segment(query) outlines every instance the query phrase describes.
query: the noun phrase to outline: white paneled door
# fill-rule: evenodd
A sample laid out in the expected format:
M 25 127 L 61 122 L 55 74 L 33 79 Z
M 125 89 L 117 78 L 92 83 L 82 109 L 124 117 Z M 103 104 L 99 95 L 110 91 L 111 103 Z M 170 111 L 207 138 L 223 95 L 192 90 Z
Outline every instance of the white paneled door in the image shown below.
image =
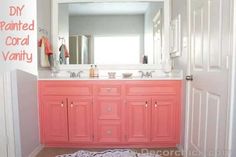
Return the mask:
M 230 8 L 230 0 L 189 0 L 191 43 L 191 72 L 193 76 L 193 80 L 191 83 L 190 94 L 189 119 L 188 142 L 187 146 L 188 148 L 187 157 L 226 157 L 227 151 L 227 124 L 228 98 L 229 76 L 228 63 L 230 52 L 230 21 L 231 17 Z

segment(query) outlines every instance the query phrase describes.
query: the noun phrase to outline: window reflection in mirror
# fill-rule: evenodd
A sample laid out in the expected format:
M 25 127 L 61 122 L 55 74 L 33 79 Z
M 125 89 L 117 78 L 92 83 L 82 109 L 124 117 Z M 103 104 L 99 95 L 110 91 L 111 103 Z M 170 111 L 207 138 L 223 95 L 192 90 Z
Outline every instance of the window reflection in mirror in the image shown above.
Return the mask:
M 163 42 L 162 43 L 163 35 L 162 31 L 163 23 L 163 12 L 162 10 L 164 5 L 163 2 L 135 2 L 129 3 L 125 2 L 121 3 L 83 3 L 59 4 L 59 15 L 58 36 L 65 38 L 66 42 L 65 43 L 69 50 L 70 56 L 66 64 L 114 64 L 157 64 L 161 61 Z M 157 34 L 156 24 L 157 15 L 159 15 L 158 22 L 159 23 L 158 30 L 159 34 Z

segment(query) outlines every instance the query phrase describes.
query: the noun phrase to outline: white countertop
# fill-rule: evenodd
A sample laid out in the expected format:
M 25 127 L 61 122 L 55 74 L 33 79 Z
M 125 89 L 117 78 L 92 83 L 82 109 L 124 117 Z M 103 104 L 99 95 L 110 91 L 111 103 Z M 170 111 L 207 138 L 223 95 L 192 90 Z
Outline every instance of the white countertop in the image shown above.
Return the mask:
M 127 78 L 123 78 L 123 77 L 119 75 L 115 78 L 110 78 L 107 76 L 103 75 L 99 77 L 95 78 L 90 78 L 87 76 L 86 75 L 81 77 L 82 78 L 74 77 L 76 78 L 71 78 L 67 75 L 68 76 L 63 75 L 53 76 L 50 72 L 41 74 L 40 76 L 39 74 L 38 80 L 64 80 L 77 81 L 82 80 L 86 81 L 93 80 L 114 80 L 112 81 L 119 80 L 126 80 L 128 81 L 137 80 L 135 81 L 140 80 L 183 80 L 183 74 L 182 70 L 175 70 L 168 74 L 162 73 L 156 73 L 152 76 L 154 77 L 145 77 L 141 78 L 140 76 L 134 75 L 133 77 Z

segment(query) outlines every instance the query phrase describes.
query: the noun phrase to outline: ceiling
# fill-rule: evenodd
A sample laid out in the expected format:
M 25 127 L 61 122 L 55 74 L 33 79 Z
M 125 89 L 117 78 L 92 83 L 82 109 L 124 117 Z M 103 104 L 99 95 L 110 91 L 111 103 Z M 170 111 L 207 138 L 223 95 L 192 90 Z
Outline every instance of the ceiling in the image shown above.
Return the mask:
M 148 8 L 150 3 L 148 2 L 137 2 L 133 3 L 127 2 L 118 3 L 112 2 L 114 3 L 73 3 L 69 4 L 69 14 L 72 15 L 113 15 L 128 14 L 126 15 L 133 14 L 144 14 Z

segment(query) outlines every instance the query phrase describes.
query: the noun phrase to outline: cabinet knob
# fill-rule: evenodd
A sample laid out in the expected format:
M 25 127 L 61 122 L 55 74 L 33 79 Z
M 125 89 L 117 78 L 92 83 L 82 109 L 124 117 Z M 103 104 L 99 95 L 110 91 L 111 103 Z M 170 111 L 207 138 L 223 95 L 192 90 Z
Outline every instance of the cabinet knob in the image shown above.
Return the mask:
M 157 102 L 155 102 L 155 108 L 157 108 L 158 104 L 157 106 Z
M 109 106 L 107 109 L 107 112 L 112 112 L 112 107 Z
M 74 106 L 72 101 L 71 104 L 71 108 Z
M 111 136 L 112 132 L 111 130 L 107 130 L 106 132 L 109 136 L 110 134 Z
M 146 101 L 145 107 L 147 108 L 148 106 L 148 102 Z
M 64 102 L 62 100 L 61 105 L 61 107 L 64 107 Z
M 111 92 L 112 89 L 110 88 L 105 89 L 108 91 L 106 92 Z

